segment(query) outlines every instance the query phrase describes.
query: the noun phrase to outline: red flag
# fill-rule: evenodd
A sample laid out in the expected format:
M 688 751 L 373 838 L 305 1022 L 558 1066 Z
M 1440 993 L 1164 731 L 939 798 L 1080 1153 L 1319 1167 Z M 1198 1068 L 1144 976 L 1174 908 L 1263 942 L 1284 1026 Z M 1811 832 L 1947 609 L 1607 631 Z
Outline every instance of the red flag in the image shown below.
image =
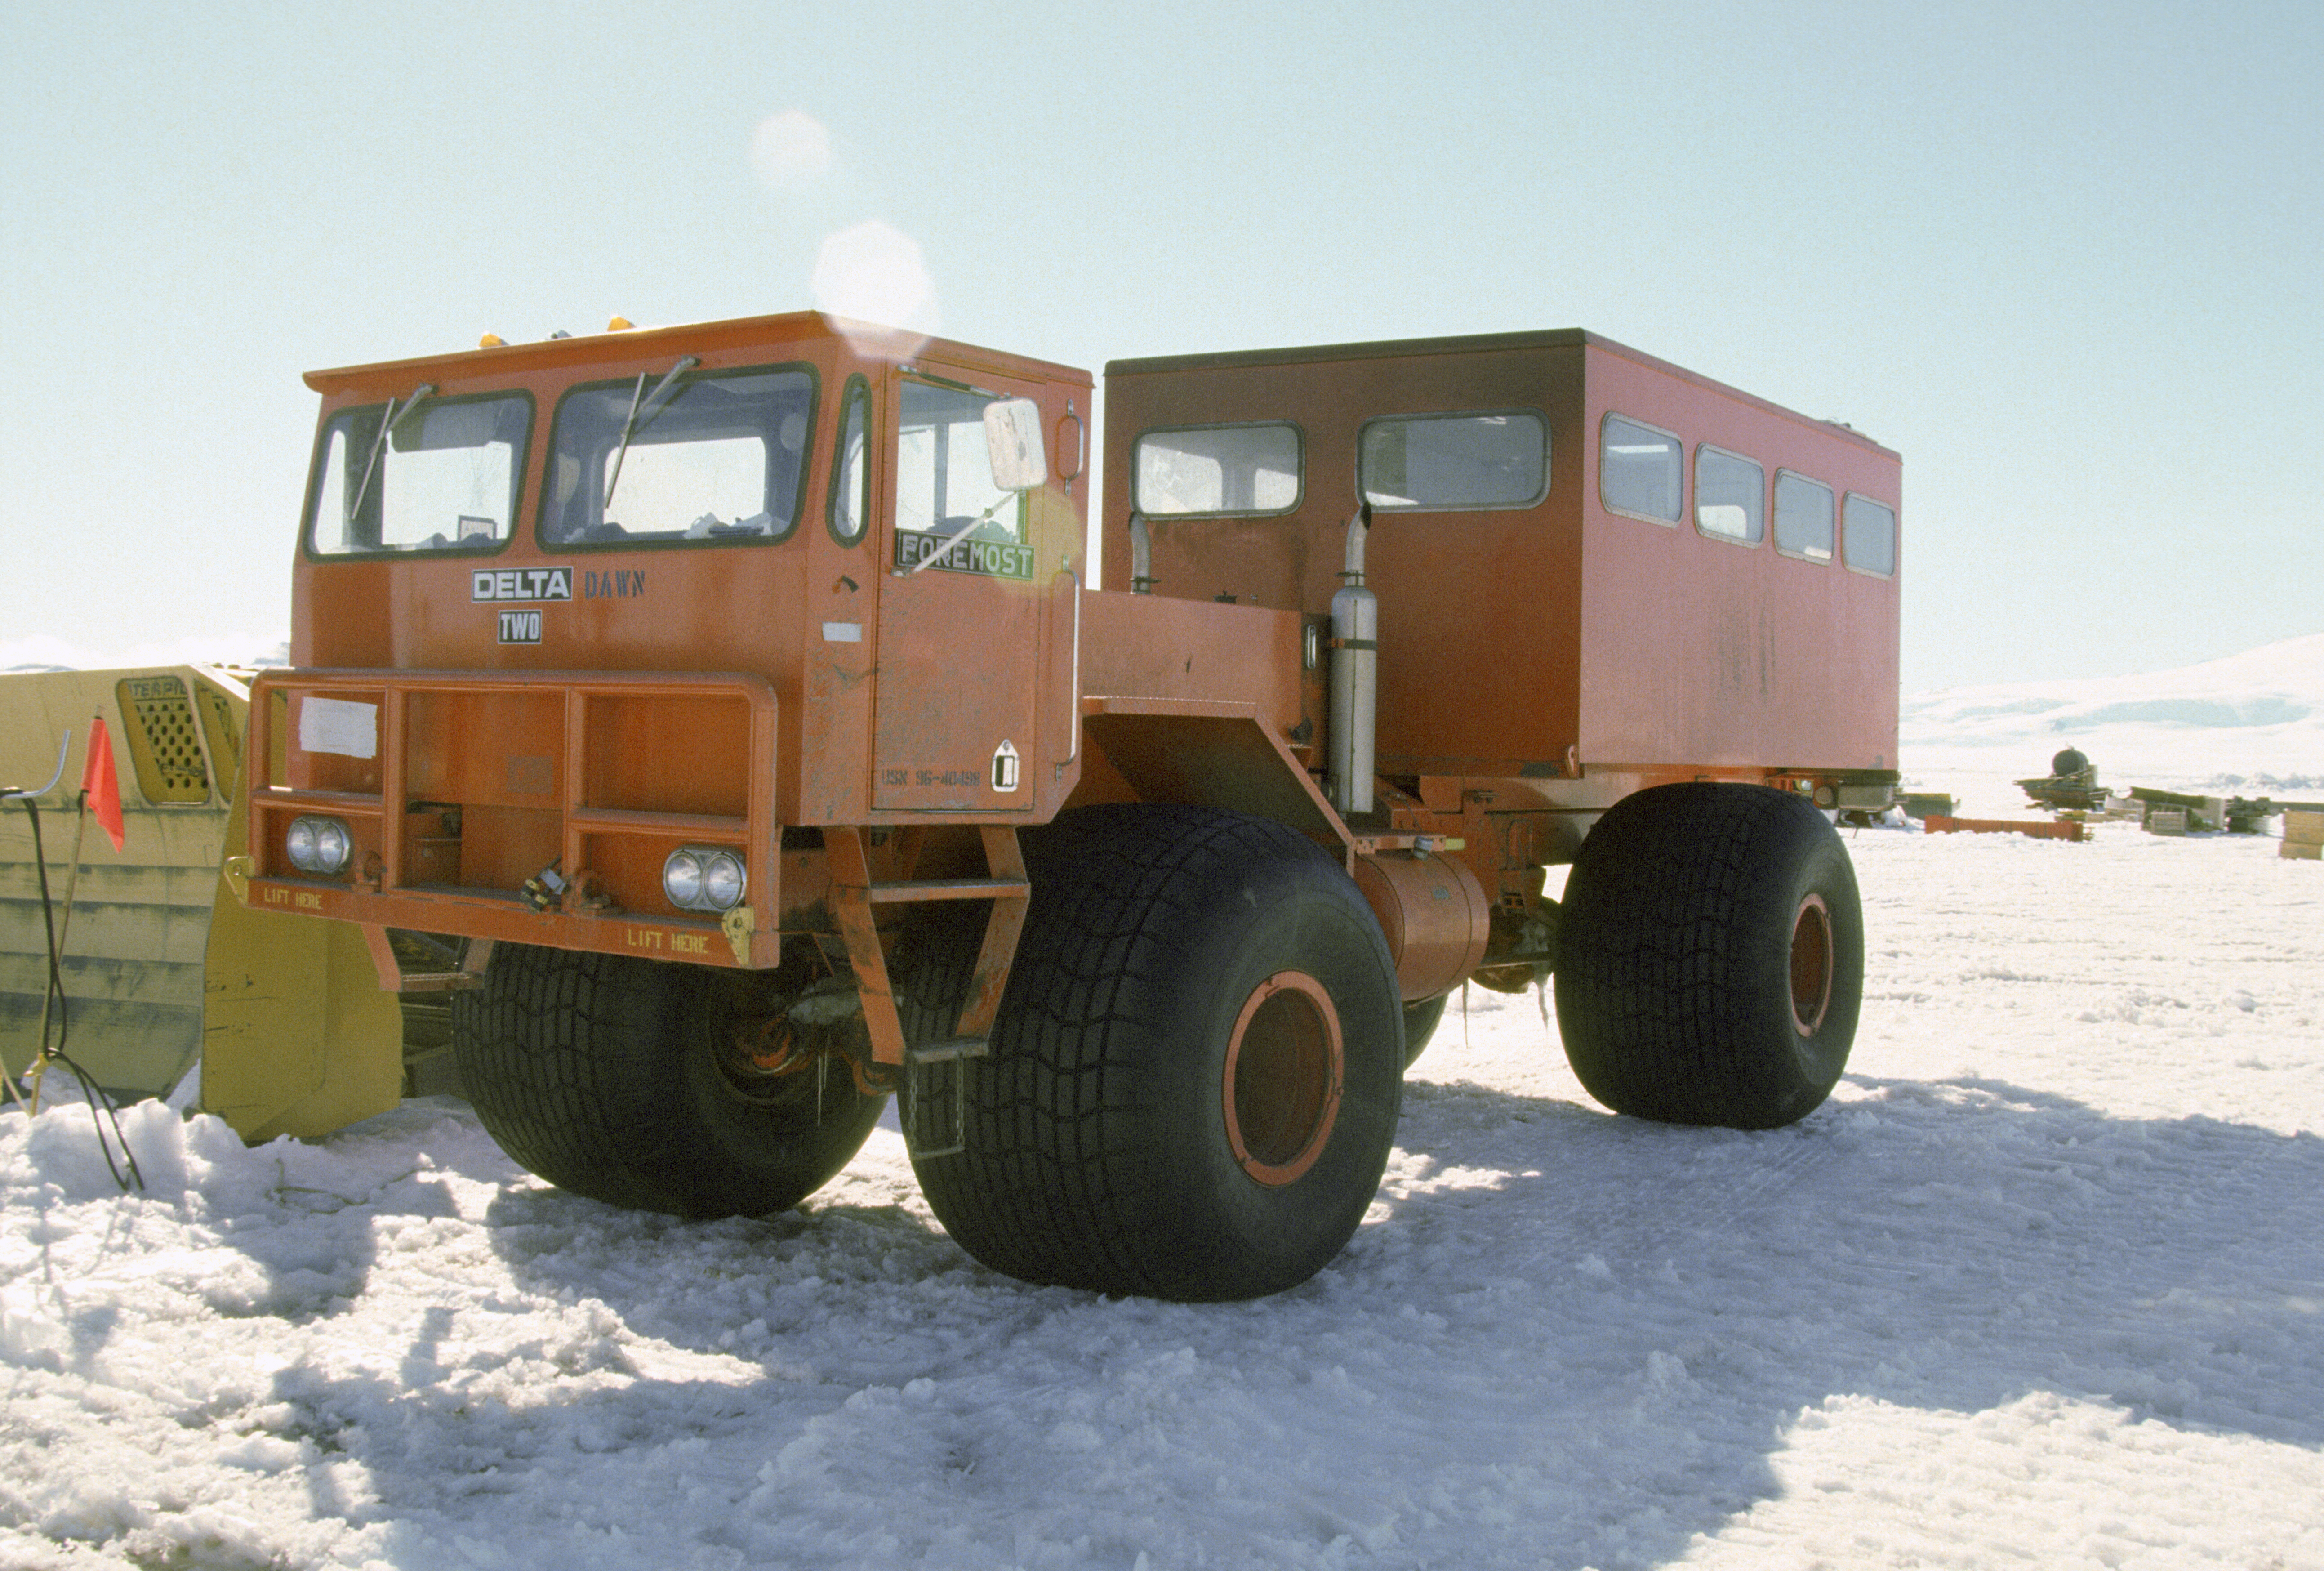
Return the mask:
M 86 798 L 117 853 L 124 846 L 124 829 L 119 789 L 108 732 L 101 714 L 93 718 L 81 787 Z

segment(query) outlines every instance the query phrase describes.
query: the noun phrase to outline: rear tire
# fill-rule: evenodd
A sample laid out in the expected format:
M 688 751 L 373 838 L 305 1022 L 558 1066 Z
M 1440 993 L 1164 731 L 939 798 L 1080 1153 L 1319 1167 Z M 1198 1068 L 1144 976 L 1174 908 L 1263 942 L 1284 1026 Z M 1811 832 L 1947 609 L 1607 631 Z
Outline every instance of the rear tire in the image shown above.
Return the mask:
M 1344 1248 L 1377 1191 L 1400 1112 L 1402 1040 L 1396 975 L 1376 919 L 1344 869 L 1306 838 L 1271 820 L 1187 807 L 1156 805 L 1082 809 L 1026 839 L 1034 896 L 987 1058 L 962 1060 L 964 1151 L 914 1160 L 927 1201 L 953 1237 L 986 1266 L 1028 1281 L 1192 1301 L 1258 1298 L 1304 1282 Z
M 1764 1130 L 1794 1123 L 1824 1101 L 1844 1069 L 1860 1009 L 1864 942 L 1858 892 L 1845 846 L 1824 816 L 1801 798 L 1768 788 L 1697 782 L 1660 787 L 1623 799 L 1596 825 L 1581 848 L 1567 885 L 1554 984 L 1559 1028 L 1573 1071 L 1591 1095 L 1614 1111 L 1665 1122 Z
M 616 1206 L 696 1218 L 762 1215 L 791 1207 L 837 1173 L 867 1139 L 886 1098 L 859 1095 L 845 1066 L 825 1058 L 781 1078 L 742 1081 L 722 1067 L 715 1034 L 734 1017 L 716 1007 L 720 986 L 747 986 L 750 978 L 681 964 L 506 944 L 496 947 L 482 989 L 455 995 L 455 1049 L 461 1077 L 486 1130 L 515 1161 L 557 1187 Z

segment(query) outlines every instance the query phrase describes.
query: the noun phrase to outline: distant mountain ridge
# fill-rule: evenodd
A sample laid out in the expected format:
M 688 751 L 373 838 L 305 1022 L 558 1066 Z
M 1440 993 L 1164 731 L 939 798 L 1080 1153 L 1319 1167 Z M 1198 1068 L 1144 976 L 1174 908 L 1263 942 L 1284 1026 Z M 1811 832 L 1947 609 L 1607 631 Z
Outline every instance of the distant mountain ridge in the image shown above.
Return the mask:
M 1906 771 L 2002 768 L 2024 776 L 2045 772 L 2052 753 L 2070 744 L 2089 755 L 2107 781 L 2202 784 L 2253 790 L 2324 789 L 2324 633 L 2318 633 L 2175 670 L 2114 677 L 1981 685 L 1907 696 L 1900 713 L 1900 754 Z
M 289 661 L 289 642 L 277 636 L 246 633 L 107 646 L 88 646 L 43 634 L 0 640 L 0 674 L 77 670 L 97 670 L 183 664 L 256 667 L 286 665 Z

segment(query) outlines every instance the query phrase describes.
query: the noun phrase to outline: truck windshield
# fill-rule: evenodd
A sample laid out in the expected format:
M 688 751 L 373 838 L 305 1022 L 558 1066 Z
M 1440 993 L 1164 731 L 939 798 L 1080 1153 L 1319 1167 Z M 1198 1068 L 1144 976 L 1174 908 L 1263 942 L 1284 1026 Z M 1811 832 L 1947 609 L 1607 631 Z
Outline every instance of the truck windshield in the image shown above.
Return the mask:
M 308 522 L 309 548 L 318 555 L 496 549 L 509 539 L 531 416 L 531 400 L 519 393 L 478 398 L 430 400 L 394 424 L 384 444 L 378 441 L 386 404 L 365 405 L 341 411 L 327 423 L 318 453 Z
M 815 412 L 815 381 L 807 370 L 785 369 L 693 374 L 654 410 L 630 423 L 637 389 L 633 380 L 581 387 L 567 394 L 557 410 L 541 534 L 546 545 L 767 541 L 788 536 L 798 515 L 807 444 Z M 607 485 L 617 453 L 621 467 L 613 497 L 606 502 Z

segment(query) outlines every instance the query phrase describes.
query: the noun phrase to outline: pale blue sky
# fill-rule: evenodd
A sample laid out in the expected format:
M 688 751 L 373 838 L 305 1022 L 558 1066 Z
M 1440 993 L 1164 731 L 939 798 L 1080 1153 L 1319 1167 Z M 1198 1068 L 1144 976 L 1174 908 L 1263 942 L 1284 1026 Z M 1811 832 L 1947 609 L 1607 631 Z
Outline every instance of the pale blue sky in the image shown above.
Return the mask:
M 8 580 L 0 649 L 43 633 L 92 652 L 217 632 L 280 637 L 314 405 L 302 370 L 601 327 L 742 316 L 813 305 L 817 252 L 835 234 L 918 248 L 933 299 L 920 308 L 947 335 L 1100 369 L 1109 357 L 1422 335 L 1583 326 L 1812 414 L 1846 420 L 1905 456 L 1905 688 L 2166 668 L 2324 628 L 2324 553 L 2301 487 L 2324 472 L 2323 6 L 1762 5 L 1333 7 L 1272 4 L 558 6 L 406 0 L 380 7 L 20 5 L 0 67 L 7 398 L 0 411 L 0 526 Z

